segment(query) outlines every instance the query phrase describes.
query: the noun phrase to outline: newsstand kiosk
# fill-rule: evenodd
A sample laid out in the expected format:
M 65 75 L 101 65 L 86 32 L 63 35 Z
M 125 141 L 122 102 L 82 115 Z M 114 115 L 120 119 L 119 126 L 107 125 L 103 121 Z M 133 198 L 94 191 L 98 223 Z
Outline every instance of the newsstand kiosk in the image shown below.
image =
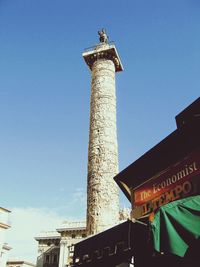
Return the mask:
M 123 191 L 132 204 L 132 217 L 145 222 L 149 225 L 152 253 L 149 259 L 150 266 L 200 266 L 200 97 L 197 100 L 176 116 L 177 129 L 167 137 L 137 160 L 116 176 L 115 180 Z
M 132 204 L 132 219 L 118 225 L 94 236 L 88 238 L 74 245 L 73 267 L 113 267 L 126 262 L 126 266 L 131 264 L 135 267 L 161 267 L 190 267 L 200 267 L 200 97 L 197 100 L 176 116 L 177 129 L 125 169 L 114 178 L 117 183 Z M 130 262 L 133 257 L 134 261 Z

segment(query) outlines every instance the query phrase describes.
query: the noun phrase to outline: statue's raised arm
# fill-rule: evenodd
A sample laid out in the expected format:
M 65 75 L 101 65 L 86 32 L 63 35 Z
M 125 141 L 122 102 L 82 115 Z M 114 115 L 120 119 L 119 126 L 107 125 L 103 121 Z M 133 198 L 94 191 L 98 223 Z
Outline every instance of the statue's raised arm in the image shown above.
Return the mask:
M 100 43 L 104 43 L 107 44 L 108 42 L 108 37 L 106 33 L 106 30 L 104 29 L 100 30 L 102 31 L 98 31 Z

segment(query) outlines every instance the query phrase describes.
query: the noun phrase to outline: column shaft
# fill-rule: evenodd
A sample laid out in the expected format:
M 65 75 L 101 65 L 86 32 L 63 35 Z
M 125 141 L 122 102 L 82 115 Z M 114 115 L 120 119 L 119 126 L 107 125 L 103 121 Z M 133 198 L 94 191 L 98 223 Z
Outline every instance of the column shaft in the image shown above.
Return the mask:
M 118 148 L 117 141 L 116 118 L 116 104 L 115 81 L 115 66 L 112 60 L 104 59 L 100 59 L 95 61 L 92 67 L 91 99 L 90 106 L 90 131 L 89 140 L 88 163 L 88 187 L 87 197 L 88 195 L 87 204 L 87 231 L 89 235 L 98 233 L 118 223 L 119 215 L 119 202 L 118 189 L 113 179 L 113 178 L 118 172 Z
M 62 240 L 61 238 L 60 244 L 60 248 L 59 263 L 59 267 L 65 267 L 67 262 L 69 252 L 68 249 L 68 245 L 67 247 L 68 243 L 67 240 Z

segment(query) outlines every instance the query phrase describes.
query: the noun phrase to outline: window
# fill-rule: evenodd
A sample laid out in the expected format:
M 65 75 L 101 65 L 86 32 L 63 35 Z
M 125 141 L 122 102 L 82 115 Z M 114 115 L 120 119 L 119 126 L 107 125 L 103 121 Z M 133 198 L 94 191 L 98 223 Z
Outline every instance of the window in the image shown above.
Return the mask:
M 69 246 L 69 251 L 72 252 L 74 251 L 74 245 L 70 245 L 72 246 Z
M 74 238 L 77 236 L 74 234 L 72 234 L 71 237 Z
M 47 262 L 45 263 L 49 263 L 50 261 L 50 255 L 46 255 L 45 261 Z
M 58 255 L 56 254 L 54 254 L 53 257 L 53 263 L 57 263 L 58 259 Z

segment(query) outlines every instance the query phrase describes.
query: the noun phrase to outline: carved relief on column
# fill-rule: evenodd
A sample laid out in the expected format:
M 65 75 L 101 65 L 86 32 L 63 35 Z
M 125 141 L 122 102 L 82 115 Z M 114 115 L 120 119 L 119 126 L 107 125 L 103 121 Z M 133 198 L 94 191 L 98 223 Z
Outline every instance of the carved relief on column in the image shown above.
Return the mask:
M 118 150 L 116 124 L 116 105 L 115 82 L 115 66 L 112 60 L 101 59 L 94 62 L 92 69 L 91 99 L 90 108 L 90 131 L 89 142 L 88 165 L 88 190 L 87 197 L 88 195 L 87 228 L 89 234 L 94 234 L 102 231 L 118 223 L 119 215 L 119 203 L 118 188 L 113 178 L 118 172 Z
M 116 104 L 115 81 L 115 73 L 124 70 L 116 48 L 113 42 L 109 44 L 109 39 L 105 29 L 103 29 L 98 32 L 100 39 L 100 43 L 85 50 L 83 57 L 92 74 L 91 89 L 90 112 L 90 130 L 88 154 L 88 173 L 87 196 L 87 235 L 95 234 L 113 226 L 119 222 L 119 201 L 118 188 L 113 179 L 113 178 L 118 172 L 118 149 L 117 140 L 116 117 Z

